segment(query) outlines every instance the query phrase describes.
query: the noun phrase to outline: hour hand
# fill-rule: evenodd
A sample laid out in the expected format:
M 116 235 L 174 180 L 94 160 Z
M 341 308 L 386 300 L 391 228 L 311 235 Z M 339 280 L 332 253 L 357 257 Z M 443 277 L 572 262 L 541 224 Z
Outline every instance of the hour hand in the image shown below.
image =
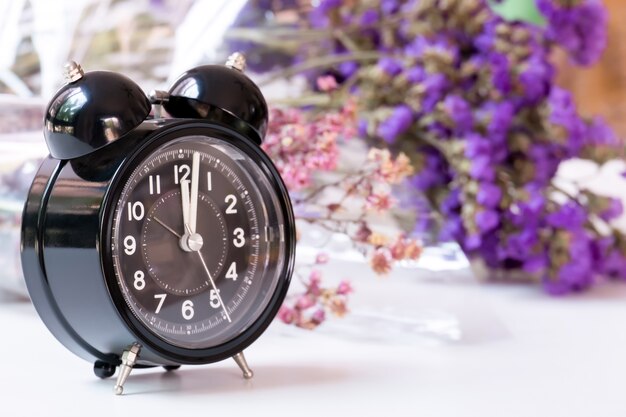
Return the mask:
M 189 224 L 190 210 L 190 195 L 189 188 L 190 180 L 181 180 L 180 184 L 181 186 L 182 211 L 183 219 L 183 226 L 185 227 Z
M 181 195 L 183 222 L 184 232 L 179 242 L 181 249 L 187 252 L 191 251 L 187 243 L 188 242 L 189 234 L 187 230 L 189 229 L 190 203 L 189 180 L 181 180 L 180 184 L 181 186 Z

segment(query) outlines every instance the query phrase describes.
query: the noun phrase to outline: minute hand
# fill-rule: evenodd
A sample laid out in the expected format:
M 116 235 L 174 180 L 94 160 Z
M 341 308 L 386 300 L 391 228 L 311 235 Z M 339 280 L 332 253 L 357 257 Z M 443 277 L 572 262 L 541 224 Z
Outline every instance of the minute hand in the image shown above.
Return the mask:
M 189 226 L 191 230 L 191 234 L 196 233 L 197 215 L 198 199 L 199 165 L 200 165 L 200 155 L 198 152 L 194 152 L 192 161 L 191 184 L 190 206 L 189 215 Z

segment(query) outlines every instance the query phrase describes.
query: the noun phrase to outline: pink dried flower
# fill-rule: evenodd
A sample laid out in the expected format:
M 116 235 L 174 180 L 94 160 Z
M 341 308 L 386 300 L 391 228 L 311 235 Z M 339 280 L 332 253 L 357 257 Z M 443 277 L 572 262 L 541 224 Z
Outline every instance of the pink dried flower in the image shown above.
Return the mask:
M 339 284 L 337 288 L 337 294 L 341 295 L 345 295 L 349 294 L 353 292 L 353 289 L 350 282 L 346 280 L 342 280 Z
M 321 264 L 325 264 L 327 263 L 329 259 L 328 254 L 324 253 L 325 252 L 321 252 L 317 254 L 316 258 L 315 263 L 321 265 Z
M 405 258 L 407 259 L 416 260 L 421 256 L 423 249 L 422 245 L 418 242 L 414 240 L 410 240 L 408 244 L 406 245 L 405 250 Z
M 325 311 L 321 308 L 316 311 L 315 312 L 311 317 L 312 322 L 318 325 L 325 321 L 326 316 Z
M 342 298 L 334 298 L 331 303 L 330 305 L 330 309 L 331 311 L 335 316 L 342 317 L 348 312 L 347 303 L 346 305 L 346 300 Z
M 347 119 L 343 112 L 334 113 L 330 112 L 308 119 L 301 110 L 289 109 L 271 109 L 269 129 L 263 145 L 264 149 L 275 162 L 287 186 L 291 192 L 301 190 L 311 185 L 313 175 L 319 171 L 333 171 L 336 167 L 339 153 L 337 142 L 340 138 L 353 133 L 351 126 L 356 123 Z
M 311 294 L 305 294 L 301 296 L 297 300 L 296 304 L 296 308 L 300 310 L 305 310 L 315 305 L 316 301 L 314 296 Z
M 413 174 L 413 168 L 408 157 L 404 153 L 400 153 L 394 160 L 389 150 L 372 148 L 368 154 L 368 159 L 378 165 L 375 173 L 380 179 L 382 181 L 389 184 L 396 184 Z
M 284 305 L 279 309 L 278 316 L 278 318 L 283 322 L 286 324 L 290 324 L 294 322 L 295 318 L 295 313 L 293 309 Z
M 392 260 L 391 256 L 389 252 L 386 248 L 378 248 L 373 254 L 370 260 L 370 266 L 376 273 L 380 275 L 384 275 L 388 274 L 391 270 L 392 266 Z
M 321 293 L 321 281 L 322 275 L 321 271 L 317 269 L 313 269 L 310 274 L 309 279 L 307 286 L 307 292 L 316 296 Z
M 337 89 L 338 85 L 336 79 L 331 75 L 327 75 L 323 76 L 319 76 L 316 81 L 318 89 L 324 92 L 329 92 L 334 90 Z
M 389 193 L 373 193 L 366 198 L 366 209 L 375 211 L 379 212 L 383 212 L 389 210 L 395 203 L 395 199 L 393 199 Z
M 414 260 L 418 259 L 422 251 L 422 247 L 419 242 L 413 239 L 409 239 L 404 236 L 404 234 L 400 234 L 397 238 L 395 242 L 389 248 L 391 255 L 394 260 L 400 260 L 409 259 Z
M 401 260 L 405 258 L 405 252 L 407 247 L 403 236 L 399 236 L 397 240 L 391 245 L 390 250 L 391 255 L 394 260 Z
M 358 242 L 364 243 L 369 241 L 371 234 L 372 236 L 372 230 L 367 226 L 368 225 L 364 222 L 360 224 L 359 228 L 355 234 L 353 238 Z

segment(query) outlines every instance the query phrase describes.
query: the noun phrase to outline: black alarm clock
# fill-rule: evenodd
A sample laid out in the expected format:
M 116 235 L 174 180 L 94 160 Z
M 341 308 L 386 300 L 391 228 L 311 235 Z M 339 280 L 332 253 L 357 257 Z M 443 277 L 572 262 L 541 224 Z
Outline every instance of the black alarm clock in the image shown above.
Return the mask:
M 120 367 L 114 391 L 120 395 L 132 368 L 161 366 L 170 371 L 184 365 L 212 363 L 233 356 L 246 378 L 253 377 L 242 352 L 262 334 L 276 314 L 286 294 L 292 274 L 295 250 L 295 226 L 288 193 L 275 167 L 260 146 L 267 129 L 268 109 L 260 89 L 243 73 L 245 58 L 236 52 L 225 65 L 202 65 L 183 74 L 167 92 L 157 91 L 147 97 L 131 79 L 111 71 L 85 72 L 74 61 L 66 65 L 67 84 L 56 93 L 46 109 L 44 133 L 50 154 L 41 165 L 32 184 L 23 213 L 22 234 L 22 266 L 28 290 L 38 314 L 55 337 L 73 353 L 93 363 L 95 375 L 102 378 L 110 377 Z

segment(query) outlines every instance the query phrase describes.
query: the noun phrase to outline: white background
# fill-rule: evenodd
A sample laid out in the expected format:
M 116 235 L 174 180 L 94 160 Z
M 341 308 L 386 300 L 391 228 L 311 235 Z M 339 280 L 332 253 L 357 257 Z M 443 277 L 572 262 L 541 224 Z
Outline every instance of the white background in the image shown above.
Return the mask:
M 169 415 L 184 416 L 194 413 L 211 416 L 320 416 L 353 415 L 357 416 L 546 417 L 626 416 L 626 286 L 619 284 L 603 284 L 587 294 L 556 300 L 543 295 L 535 286 L 504 284 L 481 284 L 460 275 L 446 282 L 418 278 L 414 270 L 404 270 L 387 279 L 374 278 L 365 265 L 338 263 L 334 274 L 351 273 L 358 291 L 352 298 L 353 314 L 342 320 L 334 320 L 313 333 L 276 323 L 245 353 L 256 375 L 252 381 L 245 381 L 232 360 L 200 367 L 187 366 L 169 374 L 159 370 L 135 370 L 127 383 L 124 397 L 112 395 L 113 379 L 101 381 L 92 374 L 91 365 L 70 353 L 54 339 L 28 303 L 0 302 L 0 322 L 2 326 L 0 393 L 2 416 L 96 416 L 127 415 L 142 416 Z M 391 316 L 384 318 L 367 315 L 384 307 Z M 443 320 L 442 327 L 425 328 L 418 323 L 437 323 L 436 316 Z

